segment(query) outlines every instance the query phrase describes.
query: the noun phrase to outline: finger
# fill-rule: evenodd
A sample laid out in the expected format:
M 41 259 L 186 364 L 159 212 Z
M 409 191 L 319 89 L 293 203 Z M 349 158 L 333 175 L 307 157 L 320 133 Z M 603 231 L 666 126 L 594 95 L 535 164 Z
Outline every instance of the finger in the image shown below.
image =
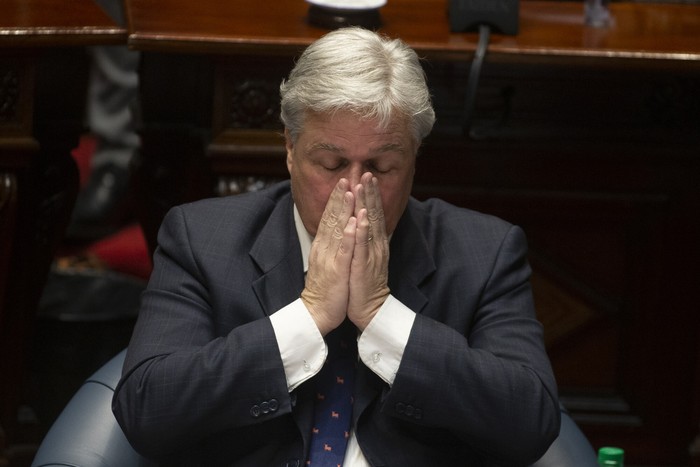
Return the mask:
M 365 247 L 373 240 L 368 217 L 367 210 L 363 208 L 358 214 L 357 221 L 356 246 L 361 246 Z
M 336 241 L 342 240 L 345 234 L 345 230 L 350 219 L 352 217 L 355 203 L 355 197 L 352 192 L 348 191 L 344 193 L 342 201 L 342 208 L 338 217 L 337 218 L 337 223 L 334 225 L 332 238 Z M 337 242 L 333 242 L 334 245 Z
M 356 241 L 357 227 L 357 219 L 353 216 L 351 216 L 343 230 L 343 234 L 336 258 L 338 259 L 341 270 L 345 270 L 350 267 L 350 266 L 354 253 Z
M 356 199 L 355 214 L 356 217 L 359 217 L 359 210 L 367 208 L 366 190 L 365 186 L 367 182 L 367 176 L 371 176 L 371 173 L 367 172 L 360 178 L 360 183 L 355 186 Z
M 352 193 L 349 192 L 349 182 L 345 179 L 340 179 L 331 193 L 321 218 L 317 231 L 318 240 L 327 244 L 342 237 L 342 233 L 348 219 L 352 213 L 354 206 Z
M 356 268 L 363 268 L 368 264 L 372 240 L 370 230 L 369 222 L 366 209 L 361 209 L 357 218 L 357 226 L 355 238 L 355 246 L 352 267 L 354 271 L 359 270 Z
M 364 201 L 367 211 L 367 216 L 369 221 L 370 235 L 376 239 L 383 239 L 386 235 L 386 229 L 380 189 L 377 178 L 368 173 L 362 176 L 364 191 Z

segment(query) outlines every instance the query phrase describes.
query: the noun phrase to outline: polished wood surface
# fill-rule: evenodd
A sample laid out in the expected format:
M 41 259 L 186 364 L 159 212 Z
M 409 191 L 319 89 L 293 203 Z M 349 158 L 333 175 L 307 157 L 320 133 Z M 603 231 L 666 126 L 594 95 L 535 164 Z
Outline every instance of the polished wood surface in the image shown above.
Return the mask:
M 124 43 L 126 31 L 121 27 L 115 24 L 93 0 L 3 0 L 0 4 L 0 48 L 17 47 L 51 47 L 73 45 L 117 44 Z
M 522 54 L 561 57 L 625 58 L 662 59 L 700 61 L 700 9 L 697 5 L 632 3 L 614 3 L 610 6 L 614 22 L 611 27 L 598 29 L 584 26 L 583 2 L 521 1 L 520 6 L 520 33 L 516 36 L 493 35 L 489 49 L 489 55 L 517 55 Z M 302 0 L 280 1 L 266 7 L 256 0 L 218 1 L 158 0 L 129 0 L 130 42 L 136 48 L 157 50 L 172 49 L 181 51 L 215 53 L 237 53 L 253 48 L 257 51 L 293 50 L 306 46 L 327 31 L 309 25 L 306 20 L 308 4 Z M 400 37 L 422 53 L 432 56 L 474 51 L 478 36 L 474 33 L 449 33 L 447 0 L 391 0 L 381 10 L 383 25 L 380 30 L 390 36 Z
M 37 442 L 32 424 L 20 423 L 18 408 L 23 404 L 28 404 L 29 382 L 27 371 L 33 336 L 35 312 L 54 254 L 63 234 L 78 188 L 77 170 L 70 154 L 84 128 L 84 113 L 89 61 L 85 46 L 126 44 L 127 30 L 118 25 L 92 0 L 0 0 L 0 185 L 0 345 L 0 465 L 15 465 L 17 455 L 3 457 L 2 447 L 7 447 L 7 453 L 30 452 L 16 447 Z

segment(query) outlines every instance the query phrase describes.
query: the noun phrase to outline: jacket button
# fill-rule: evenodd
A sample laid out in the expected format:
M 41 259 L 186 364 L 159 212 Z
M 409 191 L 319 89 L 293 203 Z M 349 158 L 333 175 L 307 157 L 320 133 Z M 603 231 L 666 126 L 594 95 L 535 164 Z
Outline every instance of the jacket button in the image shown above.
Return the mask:
M 292 460 L 288 460 L 285 464 L 284 467 L 300 467 L 301 464 L 299 460 L 297 459 L 290 459 Z
M 403 414 L 406 408 L 405 404 L 399 402 L 395 405 L 395 409 L 397 413 Z
M 261 412 L 261 410 L 259 406 L 257 405 L 253 405 L 250 410 L 250 413 L 252 417 L 257 418 L 260 416 Z
M 418 420 L 422 419 L 422 410 L 419 408 L 415 408 L 414 410 L 413 417 Z
M 414 411 L 414 407 L 411 405 L 407 405 L 404 412 L 405 414 L 406 415 L 410 417 L 413 415 Z
M 270 411 L 274 412 L 278 410 L 279 406 L 278 400 L 274 398 L 269 401 L 269 407 Z

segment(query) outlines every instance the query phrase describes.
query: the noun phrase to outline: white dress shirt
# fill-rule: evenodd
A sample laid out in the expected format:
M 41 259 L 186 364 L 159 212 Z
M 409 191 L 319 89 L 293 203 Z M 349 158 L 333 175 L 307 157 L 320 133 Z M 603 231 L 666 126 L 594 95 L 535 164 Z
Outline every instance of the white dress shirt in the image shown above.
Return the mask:
M 290 392 L 320 371 L 328 353 L 326 344 L 310 314 L 300 298 L 270 316 L 280 351 Z M 415 317 L 415 313 L 390 294 L 387 299 L 365 330 L 358 337 L 358 355 L 365 365 L 390 385 L 393 384 Z M 356 439 L 353 428 L 350 435 L 343 465 L 347 467 L 369 467 Z M 295 225 L 300 242 L 304 267 L 304 271 L 308 271 L 308 261 L 312 238 L 304 227 L 296 207 L 294 206 Z

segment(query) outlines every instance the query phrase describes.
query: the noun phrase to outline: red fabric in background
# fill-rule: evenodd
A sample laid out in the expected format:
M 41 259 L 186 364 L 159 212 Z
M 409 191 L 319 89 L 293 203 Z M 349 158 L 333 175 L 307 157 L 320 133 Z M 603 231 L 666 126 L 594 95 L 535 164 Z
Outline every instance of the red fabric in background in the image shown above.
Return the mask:
M 152 269 L 152 265 L 146 241 L 141 228 L 138 224 L 131 224 L 110 236 L 83 247 L 81 253 L 94 255 L 111 270 L 147 280 Z M 90 160 L 96 146 L 95 140 L 89 135 L 84 135 L 81 139 L 79 145 L 72 153 L 79 170 L 81 187 L 85 186 L 90 172 Z
M 96 140 L 92 137 L 88 135 L 83 135 L 80 139 L 78 147 L 72 151 L 72 155 L 78 167 L 80 182 L 80 187 L 82 188 L 86 185 L 90 172 L 90 163 L 92 155 L 96 148 Z
M 113 235 L 90 244 L 86 249 L 87 252 L 93 254 L 106 264 L 109 269 L 130 275 L 145 279 L 149 277 L 152 269 L 151 260 L 149 256 L 146 241 L 141 228 L 139 224 L 133 224 L 122 229 Z

